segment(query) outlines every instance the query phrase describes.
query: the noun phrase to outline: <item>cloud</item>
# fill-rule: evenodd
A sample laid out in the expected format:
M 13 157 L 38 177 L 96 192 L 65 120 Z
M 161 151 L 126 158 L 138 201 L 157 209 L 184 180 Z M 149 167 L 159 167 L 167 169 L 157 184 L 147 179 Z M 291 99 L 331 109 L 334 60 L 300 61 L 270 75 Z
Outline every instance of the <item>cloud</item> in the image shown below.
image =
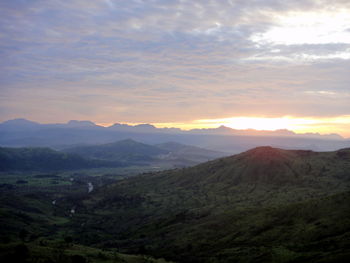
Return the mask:
M 325 1 L 284 1 L 280 0 L 252 1 L 241 0 L 217 1 L 156 0 L 152 1 L 78 0 L 67 1 L 49 0 L 20 1 L 20 0 L 0 2 L 0 87 L 1 117 L 4 121 L 14 115 L 22 116 L 42 121 L 91 118 L 99 122 L 127 121 L 132 122 L 154 122 L 187 121 L 195 119 L 219 118 L 259 114 L 269 116 L 287 115 L 308 116 L 349 115 L 348 97 L 350 43 L 281 43 L 277 41 L 254 40 L 254 36 L 266 34 L 282 24 L 276 17 L 288 17 L 294 13 L 313 14 L 329 12 L 350 12 L 350 1 L 332 1 L 332 7 Z M 328 99 L 335 94 L 339 94 L 337 98 Z M 330 93 L 320 94 L 319 90 Z

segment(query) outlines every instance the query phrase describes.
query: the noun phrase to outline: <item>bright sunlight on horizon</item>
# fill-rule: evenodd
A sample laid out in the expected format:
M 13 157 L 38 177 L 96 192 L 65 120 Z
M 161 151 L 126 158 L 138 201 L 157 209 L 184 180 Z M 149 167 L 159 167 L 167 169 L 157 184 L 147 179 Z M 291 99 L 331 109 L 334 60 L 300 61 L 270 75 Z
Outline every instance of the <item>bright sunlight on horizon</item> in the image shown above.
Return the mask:
M 159 123 L 149 123 L 158 128 L 179 128 L 183 130 L 200 129 L 216 128 L 223 126 L 238 130 L 246 130 L 251 129 L 259 131 L 265 131 L 288 130 L 297 133 L 300 133 L 338 134 L 345 138 L 350 138 L 350 115 L 344 115 L 344 116 L 321 118 L 300 118 L 288 116 L 280 117 L 245 117 L 241 116 L 237 117 L 214 119 L 204 119 L 187 122 Z M 106 127 L 112 126 L 114 123 L 107 122 L 97 123 L 96 124 Z M 123 124 L 134 125 L 145 124 L 141 122 L 135 123 L 126 122 Z
M 196 121 L 197 123 L 214 124 L 223 125 L 235 129 L 244 130 L 244 129 L 267 130 L 278 130 L 285 129 L 299 133 L 310 133 L 308 132 L 324 134 L 337 133 L 346 137 L 350 137 L 350 131 L 349 133 L 350 124 L 350 116 L 343 116 L 331 118 L 298 118 L 286 116 L 284 117 L 271 118 L 257 117 L 238 117 L 218 119 L 200 120 Z

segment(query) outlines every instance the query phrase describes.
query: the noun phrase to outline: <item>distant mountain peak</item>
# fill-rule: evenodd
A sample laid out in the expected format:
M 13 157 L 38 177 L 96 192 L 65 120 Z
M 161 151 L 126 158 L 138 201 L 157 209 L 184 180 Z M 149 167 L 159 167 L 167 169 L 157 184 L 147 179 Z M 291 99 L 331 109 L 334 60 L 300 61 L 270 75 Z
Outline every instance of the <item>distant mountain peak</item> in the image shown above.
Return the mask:
M 157 128 L 153 125 L 149 124 L 139 124 L 134 127 L 150 128 L 155 128 L 153 129 Z
M 13 130 L 20 131 L 25 130 L 29 131 L 36 130 L 40 127 L 40 124 L 36 122 L 30 121 L 26 119 L 22 118 L 16 118 L 18 119 L 9 120 L 4 122 L 0 124 L 0 127 L 3 129 L 12 131 Z
M 2 123 L 2 124 L 9 125 L 39 125 L 39 123 L 28 120 L 24 118 L 15 118 L 17 119 L 8 120 Z
M 126 124 L 116 123 L 112 125 L 107 128 L 123 131 L 138 132 L 156 132 L 161 130 L 150 124 L 144 124 L 132 125 Z
M 132 127 L 130 125 L 126 124 L 119 123 L 115 123 L 113 124 L 107 128 L 111 128 L 124 127 Z
M 220 130 L 233 130 L 233 129 L 224 125 L 222 125 L 217 128 L 215 129 Z
M 77 127 L 89 127 L 96 126 L 96 124 L 90 121 L 84 120 L 85 121 L 75 120 L 71 120 L 67 122 L 67 125 Z

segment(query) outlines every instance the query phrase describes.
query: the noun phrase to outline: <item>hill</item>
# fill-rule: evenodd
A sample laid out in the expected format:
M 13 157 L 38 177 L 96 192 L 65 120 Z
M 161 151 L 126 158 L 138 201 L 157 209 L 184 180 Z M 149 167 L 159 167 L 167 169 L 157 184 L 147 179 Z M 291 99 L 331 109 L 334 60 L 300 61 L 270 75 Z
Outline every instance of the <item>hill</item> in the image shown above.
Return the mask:
M 250 192 L 274 190 L 278 190 L 284 188 L 290 189 L 299 188 L 303 188 L 307 189 L 307 195 L 311 196 L 315 192 L 323 192 L 339 191 L 339 189 L 346 189 L 349 179 L 349 175 L 348 171 L 350 168 L 349 149 L 340 150 L 335 152 L 326 152 L 322 153 L 310 151 L 296 150 L 285 150 L 268 147 L 259 147 L 252 150 L 236 155 L 207 162 L 190 168 L 182 169 L 178 169 L 152 174 L 148 174 L 142 177 L 138 177 L 133 180 L 123 182 L 122 188 L 125 192 L 129 182 L 133 185 L 133 189 L 137 189 L 137 186 L 166 189 L 170 192 L 175 192 L 180 188 L 183 190 L 190 191 L 196 188 L 198 193 L 207 193 L 215 190 L 216 199 L 220 196 L 234 195 L 239 199 L 243 196 L 236 193 L 247 191 L 250 197 Z M 297 198 L 293 193 L 289 198 Z M 286 195 L 286 191 L 281 191 L 281 194 Z M 263 200 L 256 200 L 260 202 Z
M 260 147 L 241 154 L 208 162 L 194 167 L 149 174 L 121 181 L 104 189 L 81 203 L 82 209 L 94 212 L 94 216 L 85 217 L 84 212 L 72 220 L 70 229 L 74 229 L 80 224 L 84 223 L 85 228 L 71 233 L 82 242 L 90 245 L 117 246 L 131 253 L 135 253 L 141 248 L 156 257 L 163 257 L 180 262 L 292 262 L 331 262 L 350 257 L 350 251 L 345 248 L 349 245 L 350 227 L 349 187 L 350 183 L 350 150 L 346 149 L 334 152 L 290 151 L 266 147 Z M 90 240 L 83 231 L 93 232 L 98 236 Z M 98 228 L 98 233 L 91 230 Z M 325 260 L 318 260 L 324 256 Z
M 154 145 L 150 145 L 134 141 L 130 139 L 120 141 L 106 144 L 96 145 L 79 146 L 63 149 L 64 152 L 77 154 L 84 157 L 101 160 L 116 161 L 121 161 L 127 163 L 157 165 L 169 167 L 179 167 L 190 166 L 226 155 L 225 153 L 217 152 L 193 146 L 170 142 Z
M 83 146 L 79 146 L 71 148 L 64 149 L 65 152 L 78 154 L 84 157 L 89 158 L 104 160 L 123 161 L 150 161 L 155 159 L 158 155 L 167 153 L 167 151 L 157 147 L 141 143 L 135 141 L 130 139 L 120 141 L 106 144 L 99 145 Z
M 0 171 L 48 171 L 67 170 L 88 168 L 107 167 L 118 167 L 124 165 L 120 162 L 110 162 L 87 159 L 75 154 L 62 153 L 48 148 L 10 148 L 0 147 Z

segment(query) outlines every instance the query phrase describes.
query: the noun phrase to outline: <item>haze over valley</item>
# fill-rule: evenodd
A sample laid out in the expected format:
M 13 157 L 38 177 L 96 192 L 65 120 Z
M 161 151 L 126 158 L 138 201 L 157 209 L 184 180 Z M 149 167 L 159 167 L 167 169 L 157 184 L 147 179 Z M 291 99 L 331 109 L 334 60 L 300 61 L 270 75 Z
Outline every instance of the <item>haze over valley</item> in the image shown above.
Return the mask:
M 337 134 L 330 134 L 322 135 L 318 133 L 310 133 L 298 134 L 288 130 L 264 131 L 255 130 L 251 129 L 247 130 L 238 130 L 222 126 L 215 128 L 184 130 L 176 128 L 158 128 L 149 124 L 132 125 L 122 124 L 115 124 L 108 127 L 99 126 L 90 121 L 72 121 L 62 124 L 41 124 L 23 119 L 16 119 L 0 123 L 0 145 L 13 147 L 38 146 L 51 147 L 57 149 L 61 149 L 69 147 L 72 145 L 89 145 L 110 143 L 115 142 L 120 140 L 131 139 L 144 143 L 154 145 L 163 143 L 172 142 L 200 147 L 229 154 L 238 153 L 258 146 L 267 145 L 289 149 L 307 149 L 319 151 L 330 151 L 350 147 L 350 139 L 344 138 Z

